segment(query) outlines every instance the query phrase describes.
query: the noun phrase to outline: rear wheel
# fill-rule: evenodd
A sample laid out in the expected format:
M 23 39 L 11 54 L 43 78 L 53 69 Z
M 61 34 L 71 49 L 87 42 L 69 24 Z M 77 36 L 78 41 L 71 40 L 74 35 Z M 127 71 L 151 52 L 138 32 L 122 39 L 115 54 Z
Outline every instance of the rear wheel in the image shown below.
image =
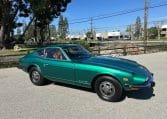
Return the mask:
M 98 96 L 102 99 L 106 101 L 115 102 L 115 101 L 119 101 L 123 95 L 123 91 L 122 87 L 119 82 L 115 79 L 111 77 L 107 76 L 101 76 L 103 77 L 99 77 L 95 82 L 95 90 Z
M 36 67 L 32 67 L 29 72 L 31 82 L 35 85 L 40 86 L 42 86 L 50 83 L 52 82 L 48 80 L 43 77 L 40 72 Z

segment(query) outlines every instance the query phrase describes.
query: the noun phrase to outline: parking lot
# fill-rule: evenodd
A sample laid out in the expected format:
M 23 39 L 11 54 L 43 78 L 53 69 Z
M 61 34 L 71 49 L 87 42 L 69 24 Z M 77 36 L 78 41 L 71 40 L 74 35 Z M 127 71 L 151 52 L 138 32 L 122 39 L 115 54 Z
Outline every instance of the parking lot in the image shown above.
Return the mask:
M 150 89 L 137 92 L 126 93 L 128 94 L 122 101 L 113 103 L 111 102 L 106 102 L 100 99 L 96 94 L 91 91 L 87 89 L 56 83 L 50 84 L 51 85 L 37 87 L 32 84 L 29 79 L 28 74 L 19 69 L 15 68 L 0 69 L 0 119 L 165 119 L 167 116 L 167 56 L 167 52 L 163 52 L 159 53 L 147 54 L 132 56 L 127 56 L 123 58 L 126 58 L 135 60 L 149 68 L 154 74 L 156 85 L 154 91 Z

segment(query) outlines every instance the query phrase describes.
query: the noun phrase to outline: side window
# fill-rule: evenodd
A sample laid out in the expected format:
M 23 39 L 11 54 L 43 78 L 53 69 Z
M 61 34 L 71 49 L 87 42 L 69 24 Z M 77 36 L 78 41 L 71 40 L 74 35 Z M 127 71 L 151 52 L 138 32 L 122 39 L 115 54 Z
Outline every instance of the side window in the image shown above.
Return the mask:
M 46 54 L 46 58 L 49 58 L 57 60 L 66 60 L 66 59 L 61 50 L 57 48 L 47 48 L 46 51 L 45 56 Z
M 37 51 L 37 55 L 41 56 L 42 57 L 46 56 L 44 54 L 44 49 L 39 50 Z

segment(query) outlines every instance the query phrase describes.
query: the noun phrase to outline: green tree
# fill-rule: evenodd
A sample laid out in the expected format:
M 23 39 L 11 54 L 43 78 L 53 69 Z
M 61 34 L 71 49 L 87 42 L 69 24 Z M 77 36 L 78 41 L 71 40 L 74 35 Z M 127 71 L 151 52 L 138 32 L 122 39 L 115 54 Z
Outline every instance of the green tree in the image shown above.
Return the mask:
M 14 35 L 12 35 L 14 31 L 13 30 L 17 27 L 22 25 L 22 24 L 17 22 L 17 18 L 20 17 L 28 17 L 29 13 L 30 13 L 29 6 L 28 6 L 26 1 L 24 0 L 0 0 L 0 17 L 1 15 L 0 20 L 0 43 L 2 43 L 3 49 L 6 49 L 8 47 L 13 36 Z
M 50 36 L 56 38 L 57 36 L 57 31 L 55 25 L 50 25 Z
M 139 39 L 142 33 L 141 31 L 142 25 L 141 24 L 141 20 L 139 16 L 136 18 L 135 29 L 135 31 L 134 36 L 138 39 Z
M 58 25 L 58 33 L 59 37 L 62 37 L 63 32 L 64 20 L 62 15 L 60 15 Z
M 134 32 L 135 28 L 134 30 L 134 24 L 130 25 L 128 25 L 126 31 L 130 37 L 131 40 L 135 39 L 134 38 L 134 34 L 135 30 Z
M 67 34 L 68 34 L 69 30 L 69 27 L 68 20 L 65 16 L 65 19 L 61 14 L 59 18 L 58 29 L 58 33 L 60 38 L 65 39 Z
M 40 39 L 39 44 L 43 44 L 43 42 L 45 39 L 45 32 L 50 23 L 53 19 L 58 17 L 60 14 L 66 10 L 68 3 L 72 2 L 70 1 L 72 0 L 0 0 L 0 43 L 2 43 L 3 48 L 6 48 L 12 36 L 14 28 L 15 28 L 22 25 L 21 23 L 17 23 L 17 18 L 22 17 L 27 17 L 31 16 L 31 19 L 20 38 L 21 39 L 25 34 L 31 24 L 31 23 L 35 22 L 35 29 L 38 27 L 40 30 L 40 34 L 41 38 Z M 37 32 L 38 31 L 34 30 L 35 37 L 36 35 L 37 37 Z
M 161 37 L 161 28 L 164 23 L 163 21 L 157 21 L 159 22 L 155 22 L 154 24 L 158 31 L 158 37 L 157 35 L 159 41 Z
M 45 33 L 47 32 L 45 32 L 48 26 L 54 18 L 57 18 L 60 14 L 66 10 L 68 3 L 72 2 L 70 1 L 72 0 L 39 0 L 41 1 L 37 0 L 26 0 L 29 1 L 32 11 L 33 15 L 35 18 L 35 26 L 39 27 L 40 31 L 40 35 L 41 37 L 38 44 L 41 45 L 42 45 L 45 40 Z
M 148 29 L 149 37 L 149 38 L 154 39 L 158 37 L 158 28 L 156 27 L 152 27 Z
M 126 31 L 131 38 L 132 35 L 132 29 L 131 25 L 128 25 L 126 29 Z
M 69 33 L 69 25 L 67 17 L 65 17 L 64 20 L 64 27 L 63 31 L 64 29 L 63 33 L 64 37 Z
M 92 39 L 93 37 L 93 33 L 90 31 L 89 30 L 86 34 L 87 38 Z
M 34 37 L 34 25 L 32 23 L 29 27 L 29 28 L 25 34 L 24 39 L 27 40 L 28 40 Z M 23 30 L 26 29 L 27 25 L 24 25 L 23 28 Z

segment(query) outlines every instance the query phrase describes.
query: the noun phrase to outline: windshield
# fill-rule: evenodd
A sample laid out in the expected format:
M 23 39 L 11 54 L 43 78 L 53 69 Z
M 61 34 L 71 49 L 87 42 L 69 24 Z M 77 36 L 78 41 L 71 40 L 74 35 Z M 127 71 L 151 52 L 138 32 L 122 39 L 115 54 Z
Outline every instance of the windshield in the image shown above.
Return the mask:
M 66 52 L 66 53 L 70 59 L 75 60 L 83 58 L 87 58 L 91 57 L 91 53 L 83 47 L 79 45 L 75 45 L 77 46 L 67 46 L 62 49 Z

